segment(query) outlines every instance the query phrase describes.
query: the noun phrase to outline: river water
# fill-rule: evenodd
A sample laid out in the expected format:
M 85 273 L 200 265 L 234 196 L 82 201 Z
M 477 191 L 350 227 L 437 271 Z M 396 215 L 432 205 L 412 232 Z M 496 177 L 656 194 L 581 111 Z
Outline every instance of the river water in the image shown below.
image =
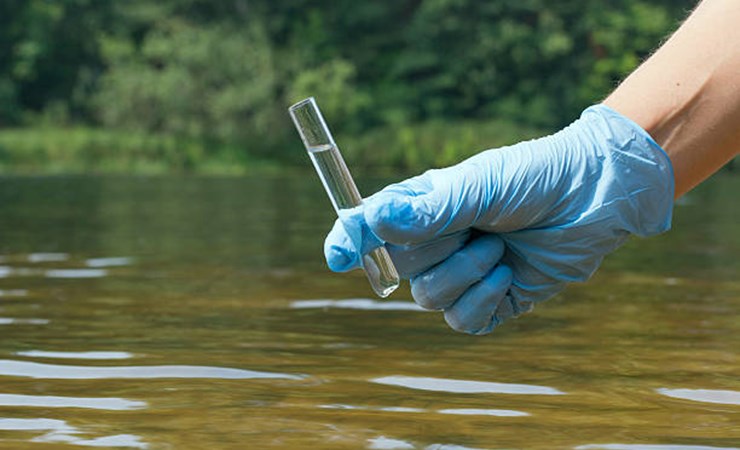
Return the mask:
M 334 216 L 314 174 L 236 178 L 144 177 L 4 177 L 0 185 L 0 449 L 134 448 L 141 449 L 323 448 L 418 449 L 536 449 L 687 450 L 740 448 L 740 176 L 722 173 L 677 204 L 672 232 L 650 240 L 634 240 L 608 259 L 592 281 L 578 285 L 486 337 L 470 337 L 449 331 L 440 315 L 416 309 L 405 286 L 387 300 L 374 299 L 362 273 L 335 275 L 324 268 L 321 247 Z M 366 179 L 360 189 L 370 193 L 388 180 Z

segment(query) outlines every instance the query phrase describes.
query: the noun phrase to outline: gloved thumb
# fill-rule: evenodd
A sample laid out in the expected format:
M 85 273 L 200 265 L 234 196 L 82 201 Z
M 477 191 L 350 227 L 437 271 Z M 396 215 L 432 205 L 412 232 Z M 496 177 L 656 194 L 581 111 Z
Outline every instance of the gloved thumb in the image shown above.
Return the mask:
M 383 241 L 378 238 L 368 227 L 364 218 L 364 204 L 354 208 L 341 210 L 337 212 L 339 216 L 324 243 L 324 251 L 327 263 L 331 270 L 337 272 L 345 272 L 362 266 L 362 256 L 383 245 Z
M 328 266 L 335 272 L 344 272 L 361 266 L 363 255 L 387 242 L 400 246 L 420 244 L 467 229 L 472 226 L 481 207 L 481 196 L 480 165 L 461 164 L 448 168 L 428 171 L 423 174 L 389 186 L 364 200 L 361 206 L 340 212 L 340 217 L 325 240 L 324 251 Z
M 466 166 L 458 165 L 449 168 L 429 171 L 418 177 L 390 186 L 367 199 L 364 205 L 364 218 L 370 230 L 382 240 L 397 245 L 409 245 L 421 243 L 466 229 L 473 225 L 480 206 L 476 176 L 466 176 Z
M 435 236 L 438 228 L 436 219 L 438 215 L 432 199 L 425 196 L 415 197 L 396 194 L 381 194 L 365 204 L 364 215 L 365 221 L 370 229 L 383 240 L 399 245 L 406 245 L 418 243 L 429 240 Z

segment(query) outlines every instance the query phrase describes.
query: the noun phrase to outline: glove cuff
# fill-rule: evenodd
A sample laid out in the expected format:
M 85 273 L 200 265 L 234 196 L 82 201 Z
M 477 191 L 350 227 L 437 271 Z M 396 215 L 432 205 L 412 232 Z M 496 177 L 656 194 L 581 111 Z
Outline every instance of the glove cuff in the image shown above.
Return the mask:
M 644 237 L 655 235 L 670 230 L 675 186 L 672 164 L 667 154 L 644 129 L 631 120 L 604 104 L 599 104 L 587 108 L 580 118 L 589 125 L 589 131 L 594 134 L 595 142 L 604 142 L 604 164 L 612 167 L 608 172 L 611 178 L 610 183 L 604 183 L 603 198 L 608 198 L 609 202 L 604 204 L 605 207 L 613 206 L 618 209 L 618 215 L 622 228 L 633 234 Z

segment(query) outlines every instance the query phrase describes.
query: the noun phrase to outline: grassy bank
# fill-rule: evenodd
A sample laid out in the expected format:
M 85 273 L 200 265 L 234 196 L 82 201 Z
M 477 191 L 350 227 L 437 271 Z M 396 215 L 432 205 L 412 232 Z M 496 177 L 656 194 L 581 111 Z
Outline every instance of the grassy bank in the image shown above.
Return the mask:
M 31 127 L 0 130 L 0 172 L 5 173 L 131 173 L 148 174 L 178 172 L 238 173 L 249 167 L 277 165 L 273 162 L 250 158 L 248 153 L 235 146 L 215 145 L 209 143 L 141 133 L 83 127 Z
M 44 127 L 0 129 L 0 173 L 46 174 L 51 173 L 124 173 L 151 174 L 181 172 L 195 173 L 238 174 L 256 170 L 278 170 L 287 166 L 300 166 L 306 163 L 300 142 L 291 129 L 282 130 L 288 133 L 283 144 L 273 144 L 271 149 L 250 145 L 231 145 L 176 138 L 172 136 L 84 127 Z M 507 144 L 542 134 L 540 130 L 523 127 L 504 121 L 466 122 L 434 122 L 379 129 L 360 135 L 341 135 L 336 138 L 349 164 L 375 172 L 387 170 L 414 172 L 452 164 L 483 149 Z

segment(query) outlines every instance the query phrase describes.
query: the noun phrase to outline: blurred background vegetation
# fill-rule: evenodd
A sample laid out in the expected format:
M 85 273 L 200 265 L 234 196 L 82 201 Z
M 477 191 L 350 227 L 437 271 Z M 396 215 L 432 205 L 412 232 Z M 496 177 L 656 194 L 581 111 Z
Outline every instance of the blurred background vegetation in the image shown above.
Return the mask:
M 250 168 L 305 164 L 302 147 L 285 111 L 292 102 L 315 95 L 350 162 L 368 167 L 412 170 L 449 164 L 480 150 L 547 133 L 574 120 L 583 108 L 601 99 L 680 23 L 696 0 L 547 1 L 543 0 L 407 0 L 362 2 L 354 0 L 131 0 L 124 2 L 85 0 L 3 0 L 0 4 L 0 170 L 7 172 L 161 172 L 166 171 L 241 172 Z

